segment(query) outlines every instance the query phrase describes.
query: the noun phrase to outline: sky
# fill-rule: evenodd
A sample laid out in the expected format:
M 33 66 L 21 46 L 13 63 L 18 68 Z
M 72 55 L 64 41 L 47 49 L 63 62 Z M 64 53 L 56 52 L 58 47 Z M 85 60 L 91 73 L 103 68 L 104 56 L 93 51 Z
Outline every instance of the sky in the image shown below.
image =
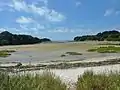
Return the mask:
M 0 0 L 0 32 L 4 31 L 8 31 L 12 33 L 19 34 L 26 34 L 34 36 L 41 38 L 45 37 L 54 40 L 71 40 L 76 36 L 78 36 L 90 34 L 94 34 L 108 30 L 119 30 L 120 32 L 120 0 Z

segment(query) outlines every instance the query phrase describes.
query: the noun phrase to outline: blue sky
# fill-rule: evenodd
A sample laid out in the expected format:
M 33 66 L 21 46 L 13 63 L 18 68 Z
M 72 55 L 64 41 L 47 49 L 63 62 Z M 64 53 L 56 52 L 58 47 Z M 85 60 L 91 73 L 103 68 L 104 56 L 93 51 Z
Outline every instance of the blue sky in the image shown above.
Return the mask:
M 0 0 L 0 32 L 5 31 L 9 31 L 13 33 L 22 34 L 27 34 L 39 37 L 48 37 L 52 39 L 53 40 L 70 40 L 74 37 L 78 35 L 95 34 L 102 31 L 115 29 L 120 31 L 120 0 Z

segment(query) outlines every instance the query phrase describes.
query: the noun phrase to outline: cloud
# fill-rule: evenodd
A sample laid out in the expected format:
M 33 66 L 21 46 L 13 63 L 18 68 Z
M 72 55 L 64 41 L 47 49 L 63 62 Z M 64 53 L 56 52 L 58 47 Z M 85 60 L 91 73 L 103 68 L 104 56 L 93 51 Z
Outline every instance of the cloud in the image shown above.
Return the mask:
M 109 16 L 113 14 L 114 13 L 114 9 L 107 9 L 104 14 L 104 16 Z
M 77 8 L 78 7 L 82 4 L 80 1 L 79 1 L 78 1 L 75 3 Z
M 39 1 L 44 3 L 46 5 L 42 6 L 34 4 L 29 4 L 27 3 L 23 0 L 13 0 L 11 4 L 8 5 L 9 7 L 17 11 L 23 11 L 27 13 L 31 13 L 37 15 L 38 15 L 45 18 L 47 20 L 53 22 L 59 22 L 65 20 L 65 16 L 62 14 L 58 12 L 53 9 L 49 9 L 47 6 L 48 2 L 47 0 L 39 0 Z
M 47 6 L 48 4 L 48 0 L 39 0 L 39 1 L 45 3 L 43 4 Z
M 0 28 L 0 32 L 7 31 L 5 28 Z
M 104 14 L 104 16 L 117 15 L 119 15 L 120 14 L 120 10 L 111 9 L 107 9 Z
M 0 32 L 6 31 L 10 31 L 11 33 L 20 34 L 25 34 L 34 36 L 38 36 L 39 38 L 40 31 L 37 29 L 31 28 L 24 25 L 19 25 L 21 26 L 17 28 L 7 27 L 0 28 Z
M 22 0 L 12 0 L 12 2 L 9 6 L 12 8 L 14 8 L 14 9 L 19 11 L 23 10 L 28 11 L 28 7 L 26 3 Z
M 34 21 L 32 18 L 28 17 L 20 16 L 22 17 L 17 18 L 16 22 L 20 24 L 27 24 L 35 22 Z
M 45 29 L 45 26 L 37 23 L 35 27 L 36 28 L 39 30 L 40 29 Z
M 61 27 L 59 28 L 59 27 L 51 30 L 48 30 L 49 33 L 74 33 L 74 30 L 67 28 Z
M 22 31 L 22 30 L 16 28 L 12 28 L 4 27 L 2 28 L 0 28 L 0 32 L 7 31 L 9 31 L 13 33 L 18 33 Z
M 53 10 L 49 11 L 49 14 L 46 15 L 46 17 L 49 21 L 58 22 L 59 22 L 65 19 L 65 17 L 61 14 L 60 14 L 57 12 Z
M 0 8 L 0 12 L 4 11 L 2 10 L 4 9 Z
M 116 11 L 116 15 L 120 15 L 120 11 Z
M 40 24 L 37 22 L 35 22 L 31 24 L 20 24 L 20 29 L 25 30 L 29 32 L 30 31 L 34 31 L 32 32 L 37 31 L 41 31 L 46 29 L 45 25 Z

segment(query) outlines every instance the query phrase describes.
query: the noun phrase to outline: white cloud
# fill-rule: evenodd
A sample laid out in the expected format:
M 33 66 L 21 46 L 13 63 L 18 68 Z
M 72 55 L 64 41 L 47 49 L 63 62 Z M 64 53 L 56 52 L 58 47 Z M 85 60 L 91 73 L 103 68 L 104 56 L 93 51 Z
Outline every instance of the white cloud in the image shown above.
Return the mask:
M 20 27 L 18 28 L 6 27 L 0 28 L 0 32 L 7 31 L 8 31 L 14 34 L 25 34 L 34 36 L 38 36 L 39 38 L 40 31 L 39 30 L 34 28 L 30 28 L 24 25 L 20 25 Z
M 0 8 L 0 12 L 4 11 L 2 10 L 4 9 Z
M 107 9 L 104 14 L 104 16 L 109 16 L 113 14 L 114 13 L 114 9 Z
M 20 24 L 20 29 L 26 31 L 27 32 L 32 31 L 33 33 L 36 32 L 41 31 L 46 29 L 46 27 L 45 26 L 40 24 L 36 22 L 35 22 L 33 23 L 31 24 L 33 25 L 29 24 Z
M 0 32 L 6 31 L 8 30 L 4 28 L 0 28 Z
M 120 11 L 116 11 L 116 15 L 119 15 L 120 13 Z
M 28 17 L 20 16 L 22 17 L 17 18 L 16 22 L 22 24 L 27 24 L 35 22 L 34 21 L 32 18 Z
M 47 7 L 37 7 L 34 5 L 30 5 L 29 8 L 30 8 L 30 12 L 36 14 L 40 15 L 41 16 L 45 16 L 45 14 L 49 13 L 49 11 Z
M 48 4 L 48 0 L 38 0 L 42 2 L 47 6 Z
M 120 13 L 120 11 L 115 9 L 107 9 L 104 14 L 104 16 L 117 15 L 119 15 Z
M 51 29 L 53 30 L 48 30 L 48 32 L 53 33 L 74 33 L 74 30 L 68 28 L 60 27 L 62 28 Z
M 45 29 L 45 26 L 37 23 L 35 27 L 38 29 Z
M 59 22 L 65 19 L 65 17 L 61 14 L 60 14 L 57 12 L 53 10 L 50 12 L 49 10 L 50 13 L 46 15 L 46 17 L 49 21 L 58 22 Z
M 76 7 L 80 6 L 82 3 L 79 1 L 78 1 L 74 4 L 76 4 Z
M 59 22 L 64 20 L 65 18 L 66 17 L 62 14 L 58 12 L 53 9 L 49 9 L 46 5 L 47 3 L 48 5 L 48 1 L 46 0 L 38 0 L 45 3 L 45 5 L 43 6 L 39 7 L 41 6 L 34 4 L 27 4 L 25 1 L 21 0 L 13 0 L 13 2 L 8 6 L 18 11 L 24 11 L 24 12 L 36 14 L 40 16 L 45 18 L 45 19 L 50 21 L 53 22 Z
M 4 27 L 2 28 L 0 28 L 0 32 L 7 31 L 9 31 L 13 33 L 17 33 L 23 31 L 21 30 L 16 28 L 12 28 Z
M 9 6 L 15 9 L 16 10 L 20 11 L 23 10 L 28 11 L 28 7 L 26 3 L 22 0 L 11 0 L 13 1 Z
M 20 24 L 20 28 L 23 30 L 28 30 L 28 29 L 27 25 Z

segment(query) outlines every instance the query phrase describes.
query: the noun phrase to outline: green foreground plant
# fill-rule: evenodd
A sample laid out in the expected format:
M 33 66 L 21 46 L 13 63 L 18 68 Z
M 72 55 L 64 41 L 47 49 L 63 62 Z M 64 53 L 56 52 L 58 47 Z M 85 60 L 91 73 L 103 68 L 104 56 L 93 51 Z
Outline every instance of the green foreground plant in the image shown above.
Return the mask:
M 8 74 L 4 73 L 0 73 L 0 90 L 67 90 L 66 87 L 67 86 L 63 83 L 62 82 L 58 77 L 55 77 L 55 75 L 51 73 L 47 72 L 43 72 L 43 74 L 39 74 L 39 75 L 37 74 L 33 75 L 29 74 L 25 75 L 13 75 L 9 76 Z
M 99 74 L 95 74 L 91 71 L 89 71 L 85 72 L 82 76 L 81 75 L 78 79 L 77 85 L 76 88 L 77 86 L 76 90 L 120 90 L 120 73 L 116 72 L 117 73 L 113 72 L 110 72 L 108 75 L 104 73 Z

